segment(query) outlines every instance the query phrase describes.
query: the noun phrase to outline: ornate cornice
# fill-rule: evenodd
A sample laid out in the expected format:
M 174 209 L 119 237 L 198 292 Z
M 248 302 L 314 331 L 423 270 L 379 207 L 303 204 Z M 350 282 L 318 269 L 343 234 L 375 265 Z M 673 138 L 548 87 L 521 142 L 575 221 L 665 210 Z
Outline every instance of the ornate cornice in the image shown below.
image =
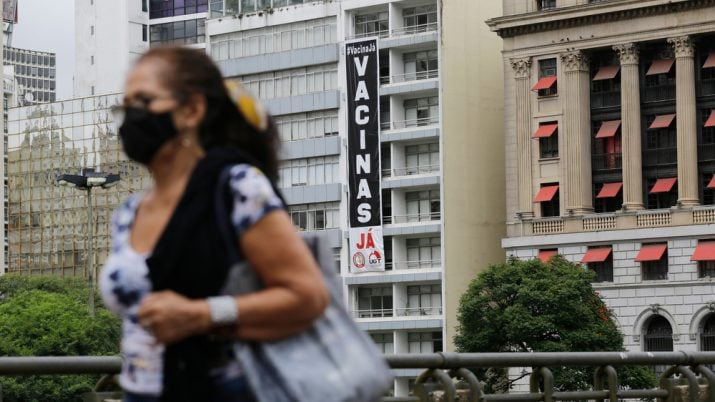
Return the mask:
M 502 38 L 514 37 L 533 33 L 591 25 L 661 15 L 684 11 L 709 7 L 715 5 L 715 0 L 690 0 L 676 3 L 665 3 L 656 5 L 610 11 L 606 11 L 602 13 L 571 17 L 567 16 L 559 16 L 560 12 L 573 11 L 574 7 L 570 7 L 571 10 L 564 10 L 556 9 L 523 15 L 500 17 L 487 21 L 488 25 Z M 580 6 L 584 8 L 603 7 L 613 4 L 605 3 L 596 3 L 592 5 Z M 521 24 L 508 26 L 500 29 L 499 24 L 509 24 L 518 23 L 520 19 L 525 21 Z M 551 18 L 547 19 L 542 18 L 547 12 Z M 529 16 L 532 20 L 539 19 L 535 22 L 529 22 Z
M 531 68 L 532 62 L 530 57 L 525 58 L 514 58 L 510 60 L 511 65 L 514 71 L 516 78 L 530 78 Z
M 639 48 L 633 43 L 622 44 L 613 46 L 613 50 L 616 51 L 619 57 L 621 65 L 628 64 L 639 64 Z
M 695 48 L 690 37 L 688 36 L 682 36 L 678 37 L 672 38 L 667 39 L 667 42 L 672 45 L 676 57 L 679 58 L 683 57 L 686 58 L 693 58 L 695 53 Z
M 589 59 L 585 54 L 580 51 L 573 51 L 571 52 L 563 53 L 560 55 L 561 63 L 563 67 L 566 72 L 573 71 L 589 71 Z

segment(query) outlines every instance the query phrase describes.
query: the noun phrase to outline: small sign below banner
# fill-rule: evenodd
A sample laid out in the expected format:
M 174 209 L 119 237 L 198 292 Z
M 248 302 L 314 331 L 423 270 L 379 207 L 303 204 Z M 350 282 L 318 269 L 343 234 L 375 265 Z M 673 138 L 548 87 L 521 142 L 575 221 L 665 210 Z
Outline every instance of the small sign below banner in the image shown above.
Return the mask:
M 382 226 L 369 227 L 351 228 L 349 233 L 350 249 L 350 263 L 351 273 L 372 272 L 384 271 L 384 258 L 383 254 L 384 250 Z

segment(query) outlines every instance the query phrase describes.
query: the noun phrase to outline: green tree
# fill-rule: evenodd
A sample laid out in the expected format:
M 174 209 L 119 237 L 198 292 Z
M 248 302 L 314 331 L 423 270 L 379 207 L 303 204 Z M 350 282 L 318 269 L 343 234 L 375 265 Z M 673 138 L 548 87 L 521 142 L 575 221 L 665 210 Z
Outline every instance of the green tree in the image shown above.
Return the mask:
M 525 261 L 511 259 L 505 263 L 491 266 L 470 283 L 468 290 L 461 298 L 458 313 L 458 327 L 454 342 L 459 352 L 558 352 L 581 351 L 623 351 L 623 336 L 615 324 L 612 313 L 592 286 L 593 272 L 557 256 L 545 264 L 537 259 Z M 592 368 L 553 368 L 555 383 L 558 390 L 588 389 L 592 381 Z M 633 388 L 646 388 L 655 386 L 656 376 L 646 367 L 618 368 L 620 384 Z M 503 392 L 509 389 L 513 382 L 507 379 L 503 370 L 489 370 L 481 373 L 490 392 Z
M 48 356 L 117 355 L 120 331 L 119 320 L 99 304 L 95 318 L 89 317 L 87 304 L 88 290 L 84 280 L 51 277 L 22 277 L 7 275 L 0 278 L 0 356 Z M 91 390 L 98 380 L 98 376 L 90 375 L 75 376 L 48 376 L 0 377 L 4 401 L 62 401 L 80 401 L 82 394 Z

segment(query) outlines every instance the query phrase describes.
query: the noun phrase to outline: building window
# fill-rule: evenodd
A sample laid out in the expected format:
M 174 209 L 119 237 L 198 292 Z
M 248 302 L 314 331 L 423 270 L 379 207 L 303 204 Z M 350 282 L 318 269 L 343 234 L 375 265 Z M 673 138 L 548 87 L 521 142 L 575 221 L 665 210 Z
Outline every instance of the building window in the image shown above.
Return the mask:
M 311 185 L 318 185 L 336 183 L 338 182 L 338 156 L 327 156 L 329 157 L 306 158 L 289 160 L 284 162 L 279 169 L 279 181 L 278 186 L 284 188 Z
M 141 8 L 142 12 L 147 12 L 148 10 L 148 0 L 141 0 Z
M 338 118 L 337 111 L 333 110 L 326 111 L 296 114 L 279 116 L 275 117 L 274 121 L 280 136 L 281 140 L 286 142 L 293 141 L 302 140 L 310 138 L 320 138 L 338 135 Z
M 537 0 L 537 9 L 540 10 L 544 10 L 556 8 L 556 0 Z
M 711 278 L 715 278 L 715 261 L 698 261 L 699 278 L 704 278 L 708 277 Z
M 153 25 L 150 28 L 150 41 L 152 46 L 164 44 L 196 44 L 205 42 L 205 19 L 195 19 L 193 20 L 179 21 Z
M 592 162 L 594 171 L 600 171 L 619 170 L 622 166 L 622 145 L 620 125 L 620 120 L 612 120 L 608 121 L 594 121 L 592 125 L 594 134 Z
M 425 191 L 407 192 L 405 195 L 407 215 L 405 220 L 408 222 L 418 222 L 436 220 L 440 220 L 440 194 L 439 190 L 423 190 Z M 400 222 L 392 222 L 395 223 L 402 223 Z
M 439 97 L 437 96 L 422 98 L 405 100 L 403 104 L 405 115 L 404 127 L 409 127 L 429 125 L 438 123 L 439 119 Z
M 598 258 L 599 261 L 588 262 L 587 267 L 596 274 L 593 280 L 594 283 L 613 282 L 613 253 L 611 252 L 604 258 Z M 599 250 L 597 249 L 588 249 L 591 250 Z
M 288 212 L 292 219 L 294 224 L 299 231 L 314 231 L 338 228 L 340 224 L 339 207 L 339 203 L 321 203 L 315 204 L 293 205 L 289 206 Z
M 415 285 L 407 286 L 407 307 L 405 313 L 406 316 L 415 316 L 438 315 L 442 314 L 442 304 L 441 285 L 437 284 L 431 285 Z
M 151 19 L 186 15 L 205 12 L 208 12 L 208 0 L 150 0 L 149 8 Z
M 704 322 L 701 327 L 700 338 L 700 351 L 715 351 L 715 314 L 710 314 L 703 320 Z
M 635 261 L 641 263 L 641 276 L 643 281 L 654 280 L 667 280 L 668 276 L 668 257 L 667 244 L 663 243 L 658 243 L 654 244 L 643 244 Z
M 406 33 L 411 34 L 435 29 L 437 24 L 437 6 L 433 4 L 434 5 L 428 5 L 416 7 L 406 8 L 403 11 L 403 25 Z
M 90 26 L 90 34 L 93 35 L 95 34 L 95 28 L 92 24 L 92 26 Z
M 355 37 L 365 37 L 375 35 L 381 37 L 385 37 L 389 35 L 389 26 L 388 11 L 383 12 L 379 12 L 367 14 L 356 15 L 354 19 L 355 29 Z
M 559 154 L 558 127 L 558 122 L 545 122 L 539 124 L 539 129 L 534 133 L 533 137 L 539 141 L 540 158 L 543 159 L 557 158 Z
M 533 201 L 541 204 L 541 217 L 555 217 L 560 216 L 559 186 L 557 183 L 556 183 L 548 183 L 546 184 L 542 184 L 541 189 Z
M 439 267 L 441 263 L 441 241 L 440 237 L 425 237 L 423 238 L 416 238 L 406 239 L 406 247 L 407 255 L 406 268 L 410 269 L 423 268 L 432 268 Z
M 437 353 L 443 351 L 442 332 L 411 332 L 407 334 L 408 336 L 408 353 Z
M 646 178 L 645 191 L 647 192 L 646 203 L 646 209 L 667 209 L 677 204 L 677 191 L 675 178 Z
M 369 333 L 370 336 L 380 352 L 384 354 L 394 354 L 394 333 Z
M 620 66 L 617 60 L 614 60 L 612 53 L 609 53 L 600 59 L 600 62 L 604 62 L 608 64 L 593 63 L 591 67 L 591 108 L 596 109 L 621 106 L 621 83 Z M 599 55 L 594 55 L 594 57 L 599 57 Z M 607 58 L 611 60 L 603 60 Z
M 554 78 L 557 76 L 557 61 L 555 57 L 550 59 L 539 60 L 539 83 L 547 82 L 544 79 L 551 79 L 551 81 L 548 81 L 548 86 L 544 87 L 545 88 L 538 87 L 538 96 L 542 97 L 556 95 L 558 92 L 558 85 Z
M 142 40 L 143 42 L 147 42 L 148 40 L 148 27 L 146 24 L 142 24 Z
M 435 48 L 435 50 L 424 51 L 420 52 L 406 53 L 403 55 L 404 69 L 404 81 L 420 80 L 423 79 L 434 78 L 438 76 L 438 52 Z
M 595 195 L 594 202 L 595 213 L 608 213 L 617 211 L 621 209 L 623 202 L 622 182 L 613 182 L 609 183 L 594 183 L 594 193 Z
M 380 287 L 362 287 L 357 289 L 357 302 L 358 306 L 357 317 L 362 318 L 391 317 L 393 316 L 393 305 L 392 286 L 382 286 Z
M 93 65 L 94 65 L 94 55 L 91 55 L 90 58 L 90 64 Z
M 653 53 L 649 62 L 645 62 L 645 76 L 643 90 L 643 102 L 649 102 L 671 100 L 675 100 L 675 92 L 676 70 L 674 60 L 669 49 L 659 53 Z
M 440 166 L 439 163 L 440 156 L 438 143 L 430 143 L 432 144 L 413 145 L 405 146 L 405 167 L 404 172 L 399 171 L 394 173 L 397 176 L 406 175 L 425 174 L 439 171 Z
M 322 92 L 332 90 L 337 88 L 337 70 L 334 65 L 319 65 L 308 67 L 242 76 L 238 79 L 245 88 L 255 96 L 263 100 L 301 95 L 308 93 Z

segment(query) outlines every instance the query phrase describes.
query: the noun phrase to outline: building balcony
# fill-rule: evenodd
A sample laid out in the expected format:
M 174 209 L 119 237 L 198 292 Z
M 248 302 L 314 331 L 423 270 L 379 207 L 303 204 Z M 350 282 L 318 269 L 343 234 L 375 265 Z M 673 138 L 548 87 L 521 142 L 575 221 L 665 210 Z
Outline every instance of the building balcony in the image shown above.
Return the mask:
M 380 319 L 384 318 L 403 317 L 441 317 L 443 312 L 442 306 L 436 306 L 434 307 L 410 307 L 390 309 L 372 310 L 353 310 L 352 313 L 354 318 L 361 319 L 371 319 L 376 318 Z
M 439 116 L 430 116 L 428 117 L 407 120 L 393 121 L 381 122 L 381 130 L 384 132 L 395 130 L 399 130 L 416 129 L 425 127 L 434 126 L 439 124 Z
M 617 170 L 622 168 L 622 153 L 610 153 L 606 154 L 592 154 L 592 169 L 596 171 L 602 171 Z
M 657 86 L 645 87 L 643 91 L 643 101 L 646 102 L 671 101 L 675 100 L 676 93 L 676 89 L 674 84 L 670 85 L 661 85 Z
M 715 206 L 700 206 L 692 208 L 676 208 L 609 213 L 579 216 L 572 216 L 526 219 L 508 224 L 508 237 L 515 237 L 605 231 L 670 227 L 696 225 L 715 224 Z
M 696 85 L 698 93 L 698 96 L 708 96 L 715 95 L 715 77 L 710 79 L 703 79 L 699 81 L 698 85 Z
M 432 269 L 441 269 L 441 260 L 416 260 L 414 261 L 393 261 L 386 264 L 386 268 L 390 269 L 394 271 L 407 270 Z
M 397 84 L 415 81 L 438 78 L 439 74 L 439 70 L 430 70 L 426 71 L 421 71 L 402 74 L 389 76 L 384 76 L 380 77 L 380 83 L 384 85 L 393 84 Z
M 401 168 L 383 169 L 382 174 L 382 178 L 395 178 L 412 176 L 417 175 L 424 175 L 435 174 L 440 171 L 440 165 L 424 165 Z
M 667 148 L 647 149 L 643 150 L 643 166 L 647 167 L 669 165 L 673 165 L 677 163 L 677 148 L 673 147 L 671 148 Z
M 383 224 L 395 224 L 418 223 L 438 221 L 442 218 L 440 212 L 435 212 L 431 213 L 427 212 L 426 213 L 416 214 L 401 215 L 383 216 Z
M 591 93 L 591 109 L 597 109 L 613 107 L 619 107 L 621 104 L 621 91 L 609 91 L 605 92 Z

